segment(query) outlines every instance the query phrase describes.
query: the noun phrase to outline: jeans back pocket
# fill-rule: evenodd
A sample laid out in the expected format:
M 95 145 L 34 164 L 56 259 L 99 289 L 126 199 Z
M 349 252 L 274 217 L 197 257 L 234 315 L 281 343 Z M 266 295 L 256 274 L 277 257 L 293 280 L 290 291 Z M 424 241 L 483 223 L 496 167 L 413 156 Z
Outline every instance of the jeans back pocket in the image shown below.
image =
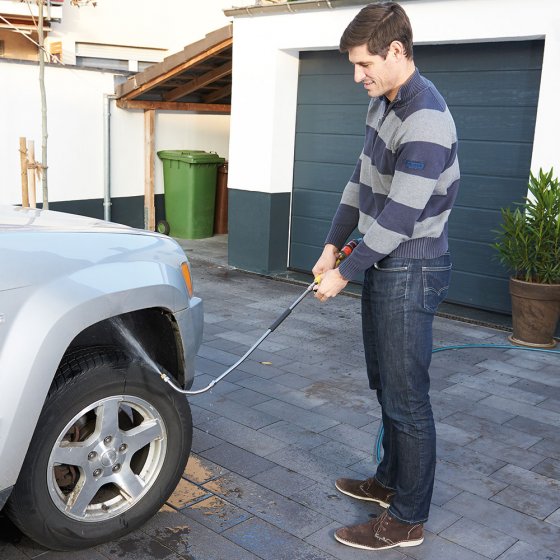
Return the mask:
M 449 287 L 451 272 L 451 265 L 440 267 L 422 267 L 422 274 L 424 301 L 424 308 L 428 311 L 435 313 L 440 303 L 444 300 L 447 295 Z

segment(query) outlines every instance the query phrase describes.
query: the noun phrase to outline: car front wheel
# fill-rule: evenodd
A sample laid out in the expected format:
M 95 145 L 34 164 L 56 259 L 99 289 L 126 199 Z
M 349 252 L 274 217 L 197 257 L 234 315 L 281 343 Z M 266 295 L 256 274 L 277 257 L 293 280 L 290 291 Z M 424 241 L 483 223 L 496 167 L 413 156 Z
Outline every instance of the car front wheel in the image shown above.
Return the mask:
M 192 438 L 192 422 L 189 405 L 185 397 L 169 389 L 149 366 L 117 350 L 95 348 L 81 351 L 69 357 L 61 366 L 50 390 L 17 483 L 8 502 L 7 511 L 13 521 L 25 534 L 46 547 L 61 550 L 87 548 L 119 537 L 137 528 L 155 514 L 177 485 L 189 456 Z

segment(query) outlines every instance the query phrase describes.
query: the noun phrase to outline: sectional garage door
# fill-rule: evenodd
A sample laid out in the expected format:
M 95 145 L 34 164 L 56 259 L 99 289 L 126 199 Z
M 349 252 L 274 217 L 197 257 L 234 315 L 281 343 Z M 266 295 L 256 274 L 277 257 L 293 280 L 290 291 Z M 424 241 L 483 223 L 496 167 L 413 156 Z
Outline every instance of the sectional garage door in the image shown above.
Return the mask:
M 462 177 L 460 193 L 449 223 L 450 244 L 454 262 L 454 272 L 448 301 L 489 310 L 509 311 L 507 273 L 494 257 L 495 252 L 489 245 L 494 239 L 500 220 L 500 208 L 522 200 L 527 191 L 543 52 L 544 41 L 513 42 L 428 46 L 415 46 L 415 61 L 422 74 L 433 82 L 446 99 L 457 125 L 459 140 L 459 155 Z M 334 51 L 301 52 L 296 137 L 290 256 L 290 269 L 309 271 L 319 254 L 343 188 L 351 174 L 362 147 L 365 114 L 368 100 L 362 87 L 353 83 L 351 66 L 346 56 Z

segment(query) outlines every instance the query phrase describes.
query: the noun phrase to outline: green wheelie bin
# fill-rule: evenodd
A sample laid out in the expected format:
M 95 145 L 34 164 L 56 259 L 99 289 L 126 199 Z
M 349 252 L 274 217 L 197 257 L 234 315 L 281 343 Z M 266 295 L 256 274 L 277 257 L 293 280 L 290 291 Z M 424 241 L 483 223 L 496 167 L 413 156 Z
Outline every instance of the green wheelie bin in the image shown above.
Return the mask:
M 226 160 L 213 153 L 196 150 L 165 150 L 156 153 L 162 162 L 164 174 L 164 195 L 166 219 L 169 225 L 169 232 L 172 236 L 185 239 L 196 239 L 209 237 L 213 236 L 214 216 L 217 175 L 217 168 Z

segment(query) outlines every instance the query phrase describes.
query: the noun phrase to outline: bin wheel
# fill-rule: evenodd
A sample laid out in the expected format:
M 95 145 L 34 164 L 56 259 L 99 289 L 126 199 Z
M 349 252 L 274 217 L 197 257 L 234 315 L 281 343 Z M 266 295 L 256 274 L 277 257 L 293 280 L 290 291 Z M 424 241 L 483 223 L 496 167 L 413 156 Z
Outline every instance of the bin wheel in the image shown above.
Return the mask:
M 158 232 L 165 235 L 169 235 L 170 231 L 170 227 L 168 222 L 165 220 L 161 220 L 157 222 L 156 228 L 157 232 Z

